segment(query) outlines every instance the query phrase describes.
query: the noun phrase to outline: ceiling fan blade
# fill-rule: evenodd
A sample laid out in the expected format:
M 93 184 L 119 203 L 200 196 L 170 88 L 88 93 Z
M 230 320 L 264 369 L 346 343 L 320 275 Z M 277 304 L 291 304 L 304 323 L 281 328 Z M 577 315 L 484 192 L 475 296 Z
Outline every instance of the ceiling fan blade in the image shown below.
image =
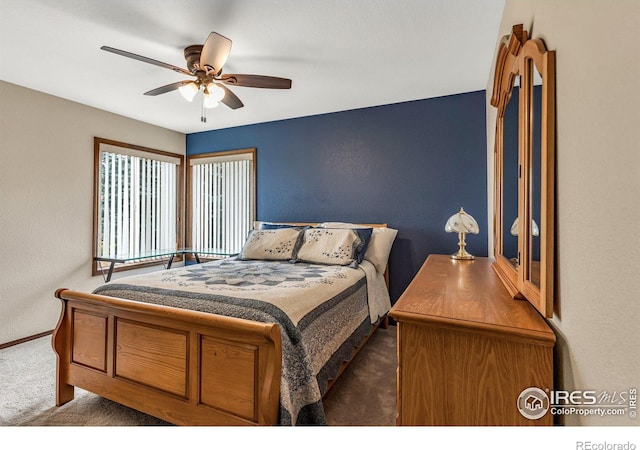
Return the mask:
M 158 66 L 170 69 L 174 71 L 188 75 L 193 75 L 185 69 L 169 64 L 129 52 L 106 46 L 102 46 L 101 49 L 105 51 L 127 57 Z
M 154 96 L 166 93 L 177 89 L 192 82 L 191 80 L 185 80 L 173 83 L 148 91 L 143 94 L 145 95 Z
M 218 74 L 226 62 L 231 49 L 232 41 L 229 39 L 215 32 L 211 32 L 202 49 L 200 59 L 200 67 L 210 66 L 215 74 Z
M 226 84 L 238 86 L 259 88 L 282 89 L 290 89 L 292 84 L 292 80 L 286 78 L 258 75 L 236 74 L 226 74 L 221 77 L 220 81 Z
M 244 105 L 240 99 L 231 91 L 223 85 L 219 84 L 220 87 L 225 91 L 225 95 L 222 99 L 221 102 L 227 106 L 232 109 L 237 109 L 243 107 Z

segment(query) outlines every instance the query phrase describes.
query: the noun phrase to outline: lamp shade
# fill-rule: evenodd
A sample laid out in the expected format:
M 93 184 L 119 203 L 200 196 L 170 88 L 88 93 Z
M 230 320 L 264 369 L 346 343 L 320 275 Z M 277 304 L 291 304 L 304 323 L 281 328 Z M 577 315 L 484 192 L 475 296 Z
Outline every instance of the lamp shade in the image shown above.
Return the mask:
M 206 93 L 211 97 L 212 101 L 219 102 L 224 98 L 225 94 L 225 93 L 224 89 L 217 84 L 215 83 L 209 83 L 206 87 L 205 93 Z
M 470 215 L 465 212 L 462 207 L 459 212 L 451 216 L 446 223 L 445 227 L 445 231 L 449 233 L 464 233 L 479 234 L 479 227 L 475 219 Z
M 187 101 L 191 102 L 195 96 L 199 91 L 199 87 L 193 82 L 190 83 L 185 85 L 178 88 L 178 89 L 181 94 Z
M 518 236 L 519 233 L 518 228 L 519 223 L 518 222 L 518 217 L 516 217 L 512 225 L 510 230 L 510 234 L 514 236 Z M 532 218 L 532 235 L 537 237 L 538 235 L 539 237 L 540 232 L 539 228 L 536 222 Z
M 219 102 L 214 99 L 210 94 L 204 93 L 203 98 L 203 106 L 206 108 L 214 108 L 218 106 Z
M 210 83 L 205 86 L 203 96 L 203 106 L 206 108 L 213 108 L 218 106 L 220 101 L 224 98 L 225 92 L 218 84 L 214 83 Z

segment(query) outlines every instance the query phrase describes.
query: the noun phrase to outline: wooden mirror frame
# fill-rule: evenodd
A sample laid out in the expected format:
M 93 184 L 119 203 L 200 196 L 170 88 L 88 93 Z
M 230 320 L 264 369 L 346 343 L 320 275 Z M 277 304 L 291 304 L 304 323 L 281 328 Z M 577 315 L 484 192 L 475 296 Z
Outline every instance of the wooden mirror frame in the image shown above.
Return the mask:
M 555 207 L 555 52 L 547 50 L 542 39 L 530 39 L 522 46 L 520 62 L 522 78 L 521 99 L 523 106 L 520 122 L 523 129 L 522 153 L 523 167 L 519 193 L 523 197 L 519 199 L 520 209 L 519 214 L 526 218 L 520 225 L 519 235 L 524 237 L 519 243 L 523 259 L 520 274 L 520 283 L 522 294 L 546 317 L 552 317 L 553 313 L 554 279 Z M 533 262 L 531 251 L 532 198 L 533 150 L 534 135 L 538 133 L 540 137 L 540 259 L 539 269 L 531 266 Z M 542 77 L 540 117 L 540 129 L 534 129 L 534 69 Z M 538 270 L 538 284 L 532 282 L 530 273 Z
M 491 105 L 497 108 L 495 145 L 494 224 L 494 269 L 511 295 L 515 298 L 528 300 L 544 317 L 553 317 L 554 276 L 555 214 L 555 51 L 548 51 L 541 39 L 529 39 L 521 24 L 513 27 L 510 38 L 501 42 L 497 54 Z M 502 253 L 504 221 L 503 211 L 504 191 L 503 175 L 504 143 L 503 129 L 506 106 L 511 96 L 515 78 L 520 75 L 518 132 L 519 172 L 518 199 L 518 264 L 515 268 Z M 530 275 L 533 268 L 531 253 L 531 236 L 532 160 L 534 133 L 540 133 L 540 251 L 539 284 L 533 282 Z M 533 109 L 534 70 L 538 71 L 543 81 L 541 87 L 540 130 L 534 130 Z
M 519 57 L 522 47 L 527 39 L 527 34 L 522 25 L 513 26 L 513 30 L 509 38 L 503 38 L 498 50 L 494 78 L 493 91 L 491 101 L 491 105 L 497 108 L 494 156 L 494 174 L 495 178 L 494 193 L 494 250 L 495 262 L 493 266 L 496 272 L 511 295 L 515 298 L 524 298 L 518 288 L 518 271 L 504 254 L 503 247 L 504 240 L 503 233 L 505 228 L 504 205 L 505 190 L 504 183 L 504 122 L 507 106 L 511 98 L 516 77 L 520 75 L 520 68 Z M 520 139 L 520 129 L 518 133 Z

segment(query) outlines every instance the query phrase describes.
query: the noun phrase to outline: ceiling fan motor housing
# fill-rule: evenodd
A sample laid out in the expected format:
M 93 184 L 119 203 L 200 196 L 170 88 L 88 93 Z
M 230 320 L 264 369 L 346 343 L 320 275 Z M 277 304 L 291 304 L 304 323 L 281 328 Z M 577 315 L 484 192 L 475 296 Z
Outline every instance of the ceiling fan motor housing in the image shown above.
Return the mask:
M 199 70 L 204 70 L 204 68 L 200 68 L 200 58 L 203 47 L 203 45 L 192 45 L 184 48 L 184 56 L 187 64 L 187 68 L 191 73 L 195 74 Z

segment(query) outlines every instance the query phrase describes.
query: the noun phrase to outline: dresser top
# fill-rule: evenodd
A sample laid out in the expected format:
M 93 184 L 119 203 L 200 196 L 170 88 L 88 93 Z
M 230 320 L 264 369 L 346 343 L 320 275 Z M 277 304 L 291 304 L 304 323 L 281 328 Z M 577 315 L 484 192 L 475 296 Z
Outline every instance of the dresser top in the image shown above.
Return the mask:
M 507 333 L 553 345 L 556 337 L 548 324 L 529 302 L 512 298 L 493 269 L 491 259 L 477 257 L 473 260 L 455 260 L 446 255 L 430 255 L 408 287 L 390 311 L 390 316 L 399 321 L 428 322 L 450 327 L 476 328 L 485 332 Z

